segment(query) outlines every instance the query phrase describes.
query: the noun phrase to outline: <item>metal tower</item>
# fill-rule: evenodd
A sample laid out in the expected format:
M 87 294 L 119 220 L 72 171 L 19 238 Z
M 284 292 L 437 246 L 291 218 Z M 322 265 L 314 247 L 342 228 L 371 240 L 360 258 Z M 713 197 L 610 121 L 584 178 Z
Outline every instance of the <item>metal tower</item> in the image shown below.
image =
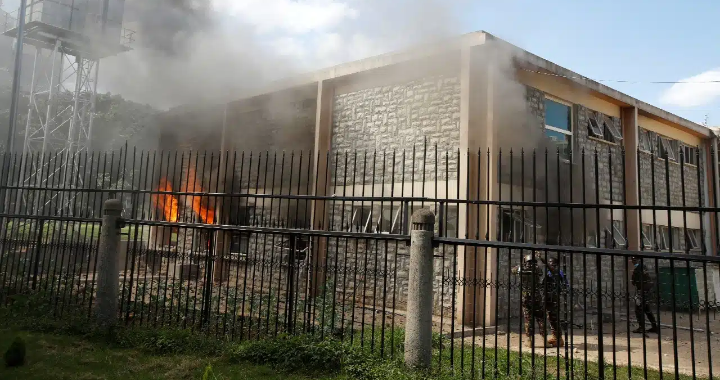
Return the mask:
M 89 150 L 91 142 L 100 60 L 108 56 L 128 51 L 134 33 L 122 28 L 122 18 L 124 10 L 124 0 L 36 0 L 27 6 L 23 43 L 35 48 L 29 92 L 29 104 L 25 125 L 18 125 L 18 129 L 24 128 L 23 157 L 20 170 L 23 176 L 23 186 L 44 186 L 51 184 L 55 187 L 71 188 L 83 186 L 81 155 Z M 46 199 L 43 204 L 23 198 L 24 206 L 38 211 L 45 206 L 52 203 L 56 206 L 47 210 L 58 211 L 62 209 L 69 216 L 72 212 L 73 192 L 60 192 Z M 10 14 L 5 21 L 3 32 L 6 36 L 17 37 L 17 19 Z

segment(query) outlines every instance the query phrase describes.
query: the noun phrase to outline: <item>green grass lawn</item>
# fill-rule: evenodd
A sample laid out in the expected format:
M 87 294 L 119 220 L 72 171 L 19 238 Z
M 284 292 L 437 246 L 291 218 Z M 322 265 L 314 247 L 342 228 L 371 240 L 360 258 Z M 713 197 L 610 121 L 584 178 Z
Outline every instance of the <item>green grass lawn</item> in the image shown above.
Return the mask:
M 4 353 L 16 336 L 22 336 L 27 344 L 26 365 L 18 368 L 5 368 L 4 362 L 0 367 L 0 379 L 6 380 L 63 379 L 73 380 L 92 379 L 202 379 L 207 364 L 212 365 L 213 373 L 208 379 L 212 380 L 245 379 L 251 380 L 258 379 L 292 379 L 299 380 L 307 377 L 279 373 L 268 368 L 249 364 L 231 364 L 223 358 L 212 358 L 186 355 L 154 356 L 135 350 L 114 348 L 106 344 L 90 342 L 74 337 L 26 332 L 0 328 L 0 349 Z

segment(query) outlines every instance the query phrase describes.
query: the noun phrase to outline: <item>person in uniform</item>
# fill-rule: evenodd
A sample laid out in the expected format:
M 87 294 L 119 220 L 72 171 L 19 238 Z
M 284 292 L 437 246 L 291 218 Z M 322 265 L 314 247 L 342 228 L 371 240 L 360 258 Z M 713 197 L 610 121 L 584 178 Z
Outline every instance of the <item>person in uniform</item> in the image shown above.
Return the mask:
M 569 289 L 569 283 L 564 273 L 560 268 L 558 264 L 558 259 L 554 257 L 549 257 L 546 263 L 546 267 L 545 276 L 543 280 L 543 286 L 545 305 L 546 311 L 552 334 L 551 338 L 548 342 L 549 345 L 554 347 L 563 345 L 562 334 L 559 315 L 561 311 L 560 307 L 563 297 L 565 297 Z
M 632 256 L 631 260 L 634 267 L 631 279 L 632 284 L 635 288 L 634 303 L 635 301 L 635 312 L 639 327 L 632 333 L 659 333 L 659 327 L 651 310 L 652 303 L 653 305 L 655 284 L 653 280 L 645 268 L 641 258 Z M 645 330 L 645 316 L 651 324 L 651 329 Z
M 551 346 L 558 346 L 562 345 L 562 340 L 559 335 L 559 325 L 555 314 L 549 315 L 550 308 L 545 307 L 544 286 L 545 275 L 538 265 L 538 255 L 534 254 L 528 254 L 523 259 L 523 263 L 513 268 L 513 272 L 521 277 L 521 304 L 523 312 L 525 332 L 527 338 L 526 345 L 532 345 L 535 323 L 537 323 L 543 336 L 547 334 L 544 311 L 548 312 L 549 319 L 553 333 L 553 337 L 547 343 Z

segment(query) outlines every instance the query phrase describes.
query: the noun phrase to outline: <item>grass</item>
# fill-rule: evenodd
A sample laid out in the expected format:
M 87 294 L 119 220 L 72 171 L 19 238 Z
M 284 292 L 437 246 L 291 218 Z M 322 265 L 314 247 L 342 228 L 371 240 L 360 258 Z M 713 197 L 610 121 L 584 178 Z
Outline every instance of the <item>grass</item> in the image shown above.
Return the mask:
M 3 352 L 18 335 L 25 339 L 28 353 L 25 366 L 18 368 L 6 368 L 0 365 L 0 379 L 21 379 L 25 380 L 44 379 L 71 379 L 75 380 L 86 379 L 139 379 L 201 379 L 208 365 L 212 365 L 212 375 L 208 378 L 212 380 L 246 379 L 250 380 L 259 379 L 278 380 L 282 379 L 301 380 L 308 377 L 277 372 L 267 367 L 243 363 L 235 364 L 223 357 L 207 357 L 199 355 L 167 355 L 163 356 L 151 355 L 136 349 L 121 349 L 105 343 L 86 340 L 77 337 L 20 331 L 13 329 L 0 329 L 0 348 Z

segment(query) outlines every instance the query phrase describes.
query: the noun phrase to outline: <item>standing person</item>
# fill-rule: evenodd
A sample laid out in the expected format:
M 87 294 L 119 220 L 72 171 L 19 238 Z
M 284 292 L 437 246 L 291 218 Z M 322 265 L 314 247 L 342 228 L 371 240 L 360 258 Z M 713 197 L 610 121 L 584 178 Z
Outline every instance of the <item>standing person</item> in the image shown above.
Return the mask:
M 551 329 L 552 336 L 547 342 L 549 347 L 559 347 L 564 344 L 560 327 L 560 320 L 558 315 L 561 298 L 568 285 L 567 280 L 559 267 L 557 258 L 551 257 L 546 262 L 541 258 L 539 259 L 545 263 L 546 268 L 542 286 L 545 311 L 547 315 L 547 319 Z
M 650 306 L 654 298 L 654 282 L 645 268 L 641 258 L 632 256 L 631 260 L 634 267 L 631 280 L 632 284 L 636 288 L 634 297 L 635 305 L 635 312 L 639 325 L 638 329 L 634 330 L 633 333 L 659 333 L 659 327 L 653 314 Z M 647 330 L 645 328 L 645 315 L 650 322 L 651 328 Z
M 527 336 L 526 345 L 532 348 L 535 323 L 537 322 L 543 335 L 546 335 L 545 320 L 543 313 L 542 282 L 542 272 L 539 267 L 534 253 L 524 256 L 522 264 L 514 267 L 512 272 L 521 277 L 521 306 L 523 311 L 525 335 Z

